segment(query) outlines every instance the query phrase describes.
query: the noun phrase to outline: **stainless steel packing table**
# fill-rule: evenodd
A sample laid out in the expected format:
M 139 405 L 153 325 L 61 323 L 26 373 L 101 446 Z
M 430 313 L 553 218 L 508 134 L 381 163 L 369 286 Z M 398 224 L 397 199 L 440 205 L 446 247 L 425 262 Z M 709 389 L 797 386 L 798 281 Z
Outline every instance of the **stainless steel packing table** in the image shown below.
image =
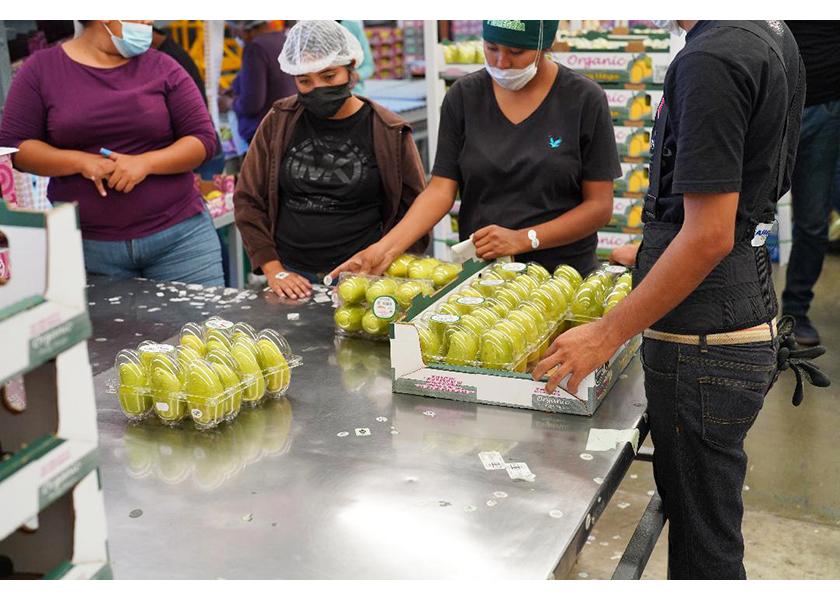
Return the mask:
M 112 566 L 116 578 L 544 578 L 568 573 L 591 530 L 635 456 L 629 444 L 611 451 L 585 453 L 589 428 L 639 429 L 642 441 L 647 434 L 641 369 L 635 359 L 593 418 L 568 416 L 392 394 L 387 344 L 334 337 L 331 304 L 284 304 L 274 296 L 138 280 L 118 282 L 92 277 L 88 292 L 94 335 L 90 344 L 97 396 L 102 468 Z M 172 430 L 153 421 L 129 426 L 106 387 L 115 353 L 144 339 L 164 341 L 176 335 L 183 322 L 204 320 L 210 313 L 281 331 L 306 363 L 294 371 L 288 398 L 241 414 L 236 421 L 208 434 L 188 426 Z M 525 461 L 537 478 L 532 483 L 511 480 L 504 470 L 484 470 L 478 452 L 498 450 L 507 461 Z M 288 313 L 299 313 L 299 320 L 287 320 Z

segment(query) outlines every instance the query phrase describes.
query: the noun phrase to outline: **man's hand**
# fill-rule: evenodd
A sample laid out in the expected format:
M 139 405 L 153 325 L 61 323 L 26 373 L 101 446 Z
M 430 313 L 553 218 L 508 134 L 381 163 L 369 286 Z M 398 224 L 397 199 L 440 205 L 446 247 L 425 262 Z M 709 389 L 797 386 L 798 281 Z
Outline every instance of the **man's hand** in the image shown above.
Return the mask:
M 572 328 L 559 336 L 549 348 L 546 355 L 535 368 L 532 375 L 534 380 L 538 381 L 548 372 L 557 367 L 550 377 L 545 389 L 552 394 L 557 386 L 567 375 L 571 376 L 565 389 L 572 394 L 577 394 L 578 386 L 585 377 L 607 362 L 614 355 L 621 343 L 612 341 L 609 333 L 603 325 L 603 321 L 597 321 Z
M 611 252 L 610 259 L 611 262 L 628 267 L 632 267 L 636 265 L 637 256 L 639 248 L 639 244 L 626 244 L 616 248 Z
M 478 230 L 473 234 L 472 239 L 476 249 L 476 254 L 484 260 L 492 260 L 504 256 L 513 256 L 527 252 L 532 248 L 525 232 L 505 228 L 495 225 L 491 225 Z
M 279 261 L 272 261 L 265 264 L 261 267 L 267 279 L 267 283 L 271 290 L 280 298 L 300 299 L 304 299 L 312 295 L 312 285 L 307 279 L 296 273 L 285 271 L 282 265 Z
M 149 161 L 143 154 L 137 155 L 129 155 L 111 152 L 108 159 L 114 163 L 115 167 L 108 181 L 108 186 L 118 192 L 129 193 L 151 173 L 151 165 Z
M 112 161 L 95 154 L 86 154 L 79 164 L 79 173 L 87 179 L 92 180 L 98 191 L 101 196 L 106 197 L 107 193 L 105 187 L 104 181 L 109 178 L 116 168 L 116 164 Z
M 329 276 L 334 282 L 342 272 L 347 272 L 362 273 L 374 275 L 381 275 L 390 265 L 396 257 L 393 253 L 385 249 L 380 243 L 376 243 L 361 251 L 334 269 Z

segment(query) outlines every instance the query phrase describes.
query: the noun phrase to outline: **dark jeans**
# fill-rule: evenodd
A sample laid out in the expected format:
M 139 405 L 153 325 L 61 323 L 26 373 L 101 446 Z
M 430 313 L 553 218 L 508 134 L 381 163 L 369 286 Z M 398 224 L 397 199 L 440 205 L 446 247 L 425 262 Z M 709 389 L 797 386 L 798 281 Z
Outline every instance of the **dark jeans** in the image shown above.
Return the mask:
M 307 279 L 310 283 L 315 284 L 323 284 L 323 281 L 327 273 L 316 273 L 284 265 L 285 270 L 291 272 L 295 273 Z
M 744 546 L 741 528 L 743 513 L 742 491 L 747 467 L 744 440 L 763 405 L 764 397 L 774 381 L 778 345 L 774 342 L 708 347 L 704 353 L 700 347 L 645 339 L 642 349 L 649 420 L 654 447 L 654 475 L 669 524 L 668 575 L 670 579 L 745 579 L 746 575 L 743 564 Z
M 812 289 L 820 275 L 828 245 L 829 218 L 832 205 L 831 192 L 840 153 L 840 100 L 806 108 L 803 114 L 797 157 L 792 182 L 793 233 L 790 259 L 787 269 L 785 290 L 782 295 L 782 312 L 796 317 L 806 316 L 814 295 Z

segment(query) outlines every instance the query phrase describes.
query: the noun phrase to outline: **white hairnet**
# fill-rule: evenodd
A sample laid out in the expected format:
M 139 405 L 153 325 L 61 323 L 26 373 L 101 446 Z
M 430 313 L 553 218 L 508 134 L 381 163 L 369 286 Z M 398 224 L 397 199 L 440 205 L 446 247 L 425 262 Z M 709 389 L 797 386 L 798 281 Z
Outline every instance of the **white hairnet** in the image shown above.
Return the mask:
M 293 26 L 289 31 L 283 48 L 278 59 L 282 70 L 291 75 L 299 75 L 318 72 L 331 67 L 348 65 L 353 61 L 356 69 L 362 64 L 364 56 L 360 43 L 349 30 L 335 21 L 327 20 L 302 20 Z

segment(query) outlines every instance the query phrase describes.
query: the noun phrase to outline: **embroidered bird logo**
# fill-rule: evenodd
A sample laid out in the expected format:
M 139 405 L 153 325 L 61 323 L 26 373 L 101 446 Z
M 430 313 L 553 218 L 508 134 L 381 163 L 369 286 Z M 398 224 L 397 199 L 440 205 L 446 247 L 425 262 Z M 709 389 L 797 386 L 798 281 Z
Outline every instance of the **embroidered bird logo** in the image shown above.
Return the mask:
M 559 137 L 555 139 L 553 136 L 549 136 L 549 147 L 553 149 L 559 148 L 562 143 L 562 137 Z

